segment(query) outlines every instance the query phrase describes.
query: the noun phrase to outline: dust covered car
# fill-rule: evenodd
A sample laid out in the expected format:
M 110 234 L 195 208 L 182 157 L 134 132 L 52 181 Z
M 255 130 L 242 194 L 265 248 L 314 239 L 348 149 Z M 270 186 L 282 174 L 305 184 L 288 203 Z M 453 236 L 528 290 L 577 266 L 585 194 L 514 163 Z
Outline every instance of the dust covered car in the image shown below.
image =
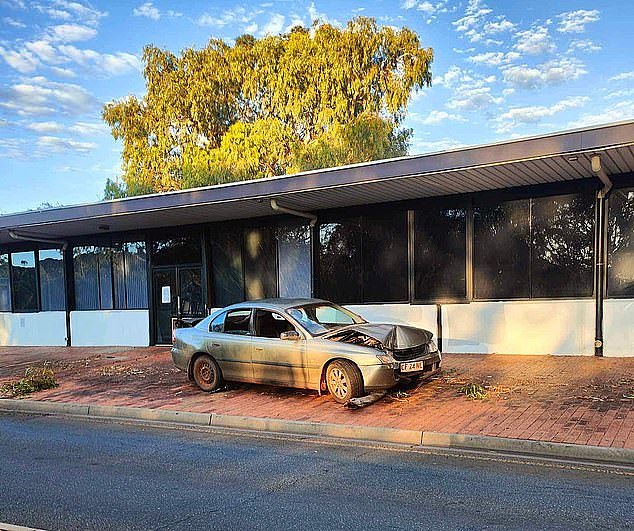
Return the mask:
M 368 393 L 389 389 L 402 379 L 418 379 L 430 376 L 440 369 L 441 357 L 430 331 L 398 324 L 370 324 L 354 313 L 329 301 L 314 299 L 266 299 L 236 304 L 225 308 L 204 319 L 193 327 L 176 329 L 174 333 L 172 355 L 175 364 L 204 391 L 214 391 L 226 381 L 248 382 L 329 391 L 337 402 L 343 403 Z

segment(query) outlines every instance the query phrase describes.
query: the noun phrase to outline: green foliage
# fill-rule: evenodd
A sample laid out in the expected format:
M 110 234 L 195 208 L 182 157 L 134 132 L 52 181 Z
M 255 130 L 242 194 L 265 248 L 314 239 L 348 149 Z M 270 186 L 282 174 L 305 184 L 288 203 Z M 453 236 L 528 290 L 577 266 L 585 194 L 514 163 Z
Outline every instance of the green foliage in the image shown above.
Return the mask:
M 340 29 L 327 24 L 316 24 L 310 29 L 295 27 L 288 34 L 257 39 L 249 35 L 238 37 L 233 46 L 212 38 L 204 49 L 184 49 L 179 56 L 151 45 L 144 49 L 146 92 L 142 99 L 132 96 L 105 105 L 103 115 L 115 138 L 123 143 L 123 177 L 127 195 L 169 190 L 284 174 L 289 172 L 406 155 L 411 131 L 399 129 L 412 91 L 431 83 L 432 50 L 421 46 L 417 34 L 406 28 L 379 27 L 372 18 L 356 18 Z M 112 197 L 124 192 L 109 181 L 105 195 Z
M 464 393 L 468 398 L 475 400 L 482 400 L 488 398 L 488 393 L 484 387 L 477 383 L 468 383 L 461 387 L 459 390 L 460 393 Z
M 127 191 L 125 185 L 115 180 L 108 178 L 106 182 L 104 193 L 104 200 L 108 200 L 119 199 L 127 196 Z
M 53 370 L 46 364 L 43 366 L 29 366 L 25 371 L 24 378 L 17 381 L 7 383 L 0 387 L 0 393 L 8 395 L 12 397 L 22 396 L 42 390 L 54 388 L 58 386 Z

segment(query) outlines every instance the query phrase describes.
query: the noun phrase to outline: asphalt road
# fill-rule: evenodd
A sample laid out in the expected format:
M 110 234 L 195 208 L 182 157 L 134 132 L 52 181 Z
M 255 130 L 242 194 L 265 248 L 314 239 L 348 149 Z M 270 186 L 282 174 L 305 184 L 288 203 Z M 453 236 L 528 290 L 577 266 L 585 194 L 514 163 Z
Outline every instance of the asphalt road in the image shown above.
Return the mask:
M 295 440 L 77 421 L 51 417 L 0 414 L 0 522 L 50 529 L 450 529 L 514 528 L 533 529 L 630 529 L 634 520 L 634 475 L 512 462 L 505 459 L 479 459 L 407 452 L 350 445 L 324 444 Z

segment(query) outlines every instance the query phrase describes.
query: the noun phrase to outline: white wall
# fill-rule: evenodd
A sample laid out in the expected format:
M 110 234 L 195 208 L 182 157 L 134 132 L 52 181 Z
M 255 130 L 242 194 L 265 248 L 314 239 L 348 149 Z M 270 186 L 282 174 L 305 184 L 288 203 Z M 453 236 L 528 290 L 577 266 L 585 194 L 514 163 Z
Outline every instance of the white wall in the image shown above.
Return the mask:
M 634 356 L 634 299 L 609 299 L 604 301 L 604 356 Z
M 442 305 L 443 347 L 444 352 L 463 353 L 542 354 L 571 355 L 594 355 L 594 300 L 563 300 L 561 301 L 515 301 L 493 302 L 473 302 L 469 304 Z
M 347 308 L 361 316 L 369 322 L 382 323 L 406 324 L 431 331 L 437 338 L 437 310 L 435 305 L 386 304 L 367 304 L 365 305 L 346 305 Z
M 0 346 L 66 346 L 66 313 L 62 312 L 16 313 L 0 313 Z
M 71 340 L 73 346 L 148 346 L 150 342 L 149 333 L 149 310 L 102 310 L 98 311 L 71 311 Z

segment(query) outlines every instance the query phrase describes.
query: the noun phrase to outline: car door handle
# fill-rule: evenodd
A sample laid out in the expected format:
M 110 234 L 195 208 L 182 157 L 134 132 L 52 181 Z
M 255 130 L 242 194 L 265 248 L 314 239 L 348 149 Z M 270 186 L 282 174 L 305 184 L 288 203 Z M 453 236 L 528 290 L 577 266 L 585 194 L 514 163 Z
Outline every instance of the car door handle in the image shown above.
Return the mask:
M 265 349 L 262 347 L 255 347 L 254 346 L 255 350 L 259 351 L 263 351 Z

